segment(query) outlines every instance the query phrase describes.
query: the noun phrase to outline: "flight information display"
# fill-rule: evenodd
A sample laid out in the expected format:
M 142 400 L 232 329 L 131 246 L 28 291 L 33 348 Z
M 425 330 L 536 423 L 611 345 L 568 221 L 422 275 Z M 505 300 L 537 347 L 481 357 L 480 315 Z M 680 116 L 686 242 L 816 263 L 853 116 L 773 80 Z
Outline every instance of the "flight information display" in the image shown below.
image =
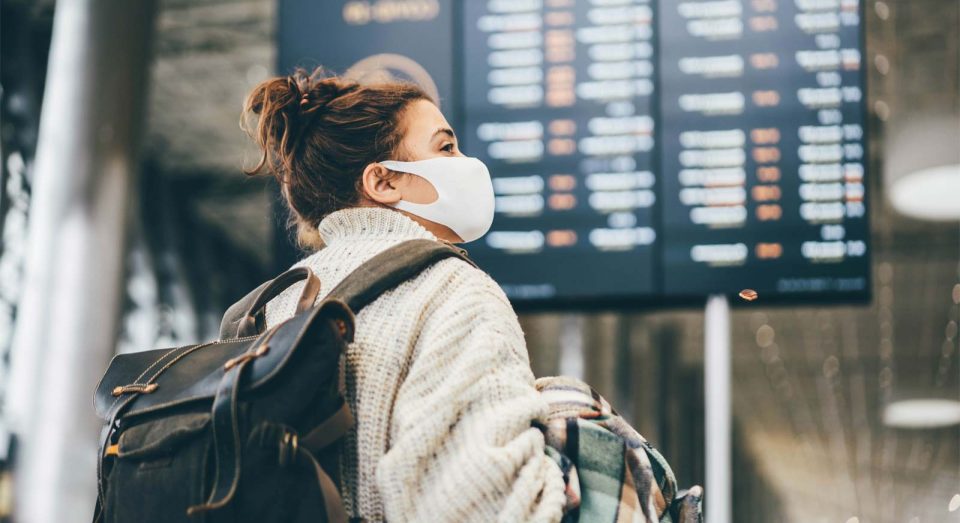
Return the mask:
M 864 121 L 860 42 L 860 6 L 856 0 L 718 0 L 702 1 L 596 0 L 490 0 L 464 3 L 463 150 L 486 161 L 494 177 L 496 216 L 491 233 L 466 247 L 515 301 L 639 298 L 690 298 L 751 288 L 765 298 L 843 296 L 861 299 L 868 291 L 867 227 L 864 176 Z
M 735 294 L 746 288 L 757 291 L 762 301 L 862 301 L 869 296 L 862 7 L 860 0 L 342 0 L 338 1 L 280 0 L 279 68 L 318 63 L 362 81 L 397 79 L 417 82 L 435 99 L 456 129 L 463 153 L 483 159 L 492 173 L 496 202 L 494 226 L 485 237 L 465 245 L 473 259 L 496 279 L 517 306 L 691 303 L 713 293 Z

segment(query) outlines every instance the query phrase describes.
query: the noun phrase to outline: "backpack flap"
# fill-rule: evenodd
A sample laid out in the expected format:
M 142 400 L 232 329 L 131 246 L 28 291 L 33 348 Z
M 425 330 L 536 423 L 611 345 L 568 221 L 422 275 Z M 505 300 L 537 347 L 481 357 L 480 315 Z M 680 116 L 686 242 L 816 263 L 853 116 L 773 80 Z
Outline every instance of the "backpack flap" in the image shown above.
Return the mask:
M 160 418 L 154 421 L 133 426 L 121 434 L 117 446 L 117 456 L 122 459 L 149 459 L 169 454 L 173 448 L 194 437 L 208 428 L 210 421 L 210 415 L 207 411 L 180 415 L 167 418 Z
M 353 331 L 353 314 L 340 302 L 328 301 L 317 308 L 297 315 L 258 336 L 136 353 L 118 355 L 113 358 L 97 389 L 95 403 L 97 415 L 108 422 L 121 406 L 125 417 L 137 416 L 200 401 L 212 401 L 226 371 L 241 359 L 247 361 L 243 391 L 254 391 L 266 387 L 289 367 L 305 364 L 321 373 L 326 369 L 338 369 L 340 347 L 328 347 L 318 355 L 315 350 L 307 357 L 298 357 L 295 350 L 307 340 L 323 339 L 323 325 L 348 343 Z M 307 372 L 295 372 L 296 381 L 314 381 L 318 377 Z M 290 396 L 281 408 L 299 408 L 298 396 Z M 287 383 L 282 389 L 297 388 L 296 383 Z

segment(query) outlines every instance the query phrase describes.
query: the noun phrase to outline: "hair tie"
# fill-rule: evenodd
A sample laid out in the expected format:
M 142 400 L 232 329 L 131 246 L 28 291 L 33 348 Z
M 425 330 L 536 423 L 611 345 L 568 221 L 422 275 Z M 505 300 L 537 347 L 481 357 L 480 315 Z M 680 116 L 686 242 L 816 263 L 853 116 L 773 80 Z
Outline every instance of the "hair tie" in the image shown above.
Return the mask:
M 300 100 L 300 105 L 301 107 L 308 103 L 308 94 L 310 93 L 303 93 Z

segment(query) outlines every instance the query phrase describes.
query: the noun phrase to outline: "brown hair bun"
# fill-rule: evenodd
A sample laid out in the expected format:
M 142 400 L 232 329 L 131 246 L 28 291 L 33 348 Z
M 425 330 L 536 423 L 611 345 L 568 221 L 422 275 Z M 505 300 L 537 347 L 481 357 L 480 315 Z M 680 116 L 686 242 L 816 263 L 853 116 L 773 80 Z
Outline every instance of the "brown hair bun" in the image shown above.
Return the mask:
M 241 119 L 241 127 L 250 135 L 261 150 L 260 160 L 254 168 L 245 172 L 249 175 L 265 173 L 276 177 L 290 212 L 288 226 L 296 226 L 300 247 L 317 248 L 322 245 L 316 227 L 322 218 L 337 210 L 358 205 L 362 192 L 361 174 L 369 163 L 395 158 L 403 133 L 400 123 L 403 110 L 414 100 L 431 100 L 426 93 L 414 84 L 395 82 L 364 85 L 336 76 L 326 75 L 321 67 L 311 72 L 299 68 L 290 76 L 269 78 L 256 86 L 247 98 Z

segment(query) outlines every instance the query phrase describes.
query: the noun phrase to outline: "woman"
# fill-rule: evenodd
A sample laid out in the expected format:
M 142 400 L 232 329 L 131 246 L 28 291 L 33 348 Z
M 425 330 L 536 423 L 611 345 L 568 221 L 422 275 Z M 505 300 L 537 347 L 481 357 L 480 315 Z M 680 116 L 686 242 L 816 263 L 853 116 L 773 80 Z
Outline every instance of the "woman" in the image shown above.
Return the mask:
M 371 521 L 560 521 L 565 501 L 564 481 L 560 468 L 545 453 L 544 435 L 530 424 L 544 419 L 548 406 L 536 391 L 521 328 L 506 296 L 487 274 L 453 257 L 440 262 L 374 301 L 357 315 L 355 341 L 345 353 L 345 395 L 357 421 L 345 439 L 341 466 L 342 492 L 348 515 Z M 296 264 L 309 266 L 323 282 L 319 300 L 362 262 L 404 240 L 420 238 L 449 242 L 471 241 L 486 232 L 494 215 L 489 175 L 479 161 L 466 158 L 458 148 L 456 136 L 436 105 L 416 86 L 397 83 L 361 85 L 341 79 L 298 71 L 293 76 L 268 79 L 253 90 L 244 109 L 249 131 L 263 152 L 256 170 L 277 176 L 301 245 L 318 250 Z M 267 304 L 266 319 L 269 327 L 293 315 L 302 284 L 293 287 Z

